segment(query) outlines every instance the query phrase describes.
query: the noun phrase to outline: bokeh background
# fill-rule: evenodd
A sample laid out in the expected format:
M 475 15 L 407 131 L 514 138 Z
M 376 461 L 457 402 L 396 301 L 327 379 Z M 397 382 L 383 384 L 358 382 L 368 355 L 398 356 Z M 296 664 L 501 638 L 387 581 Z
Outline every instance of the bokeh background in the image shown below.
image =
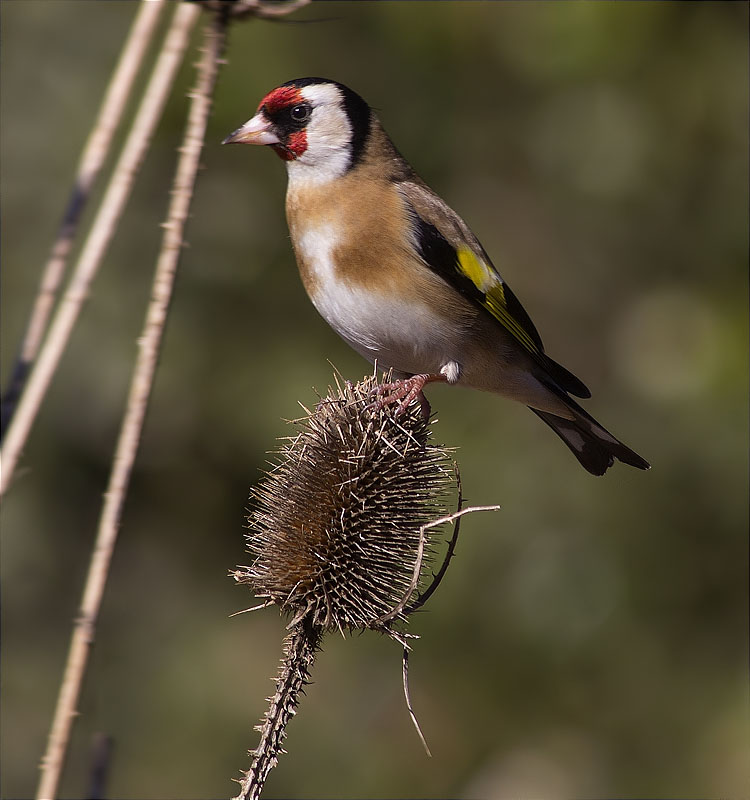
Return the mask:
M 270 150 L 218 146 L 223 137 L 248 118 L 265 91 L 292 77 L 323 74 L 352 86 L 374 105 L 398 146 L 426 180 L 466 218 L 538 325 L 550 353 L 587 381 L 594 395 L 587 408 L 654 465 L 648 474 L 618 465 L 602 479 L 587 475 L 551 432 L 526 410 L 498 398 L 445 387 L 430 390 L 439 439 L 458 450 L 467 501 L 503 504 L 500 514 L 467 518 L 458 554 L 440 590 L 410 628 L 421 635 L 411 658 L 412 699 L 435 757 L 426 760 L 403 705 L 399 647 L 378 635 L 327 639 L 283 758 L 266 785 L 268 797 L 747 797 L 748 787 L 748 306 L 748 6 L 744 3 L 448 3 L 316 2 L 285 22 L 235 23 L 218 91 L 156 386 L 116 552 L 62 790 L 64 798 L 86 797 L 91 739 L 99 731 L 115 737 L 109 796 L 135 798 L 210 798 L 232 794 L 275 673 L 285 624 L 274 610 L 228 618 L 253 600 L 226 575 L 244 556 L 243 519 L 247 493 L 287 423 L 331 381 L 331 363 L 353 380 L 369 370 L 317 317 L 298 280 L 284 220 L 285 169 Z M 199 42 L 198 32 L 116 238 L 27 445 L 20 472 L 2 508 L 2 797 L 27 797 L 33 793 L 136 350 Z M 137 4 L 75 0 L 6 0 L 2 4 L 2 378 L 7 378 L 81 150 Z

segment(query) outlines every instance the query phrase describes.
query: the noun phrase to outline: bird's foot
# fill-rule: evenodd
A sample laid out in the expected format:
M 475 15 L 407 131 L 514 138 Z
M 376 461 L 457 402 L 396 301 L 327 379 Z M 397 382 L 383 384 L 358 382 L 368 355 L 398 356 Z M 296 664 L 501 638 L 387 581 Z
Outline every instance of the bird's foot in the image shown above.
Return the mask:
M 379 409 L 395 403 L 399 403 L 396 413 L 396 417 L 404 414 L 413 400 L 418 398 L 424 418 L 428 419 L 431 412 L 430 404 L 423 392 L 424 387 L 427 383 L 446 380 L 445 376 L 441 374 L 433 375 L 424 373 L 415 375 L 409 378 L 382 384 L 376 387 L 375 393 L 379 398 L 374 405 Z

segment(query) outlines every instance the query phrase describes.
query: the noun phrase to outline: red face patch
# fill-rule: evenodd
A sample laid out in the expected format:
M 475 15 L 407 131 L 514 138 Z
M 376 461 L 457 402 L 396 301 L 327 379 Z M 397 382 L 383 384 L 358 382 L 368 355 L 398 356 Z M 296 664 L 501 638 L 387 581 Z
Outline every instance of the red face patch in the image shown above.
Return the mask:
M 280 117 L 284 116 L 283 112 L 306 101 L 299 89 L 293 86 L 277 87 L 263 99 L 258 107 L 258 112 L 262 112 L 264 116 L 277 122 L 276 132 L 282 140 L 280 144 L 271 146 L 284 161 L 291 161 L 301 156 L 307 149 L 307 135 L 304 129 L 289 132 Z
M 303 130 L 290 134 L 285 145 L 272 145 L 272 149 L 285 161 L 290 161 L 295 159 L 302 155 L 307 150 L 307 139 L 306 132 Z
M 270 92 L 260 103 L 258 110 L 265 106 L 266 111 L 271 115 L 288 106 L 302 102 L 303 98 L 299 89 L 290 85 L 289 87 L 280 87 Z
M 304 129 L 291 134 L 288 140 L 287 147 L 293 153 L 295 158 L 300 156 L 307 150 L 307 137 L 306 132 Z

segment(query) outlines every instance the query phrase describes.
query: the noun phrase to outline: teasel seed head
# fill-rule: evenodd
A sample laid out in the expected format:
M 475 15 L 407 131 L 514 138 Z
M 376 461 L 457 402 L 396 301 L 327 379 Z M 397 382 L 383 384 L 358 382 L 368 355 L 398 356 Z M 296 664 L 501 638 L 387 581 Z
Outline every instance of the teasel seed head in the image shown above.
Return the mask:
M 428 525 L 448 513 L 448 506 L 456 492 L 456 479 L 450 451 L 431 441 L 431 425 L 417 400 L 399 415 L 393 407 L 374 403 L 375 376 L 356 384 L 336 384 L 306 417 L 296 422 L 298 434 L 283 441 L 275 465 L 251 494 L 247 541 L 254 562 L 233 572 L 236 581 L 251 585 L 257 596 L 277 605 L 293 618 L 289 627 L 302 620 L 320 630 L 350 631 L 374 627 L 394 635 L 391 622 L 404 622 L 409 609 L 406 602 L 415 589 L 422 567 L 429 565 L 436 528 Z

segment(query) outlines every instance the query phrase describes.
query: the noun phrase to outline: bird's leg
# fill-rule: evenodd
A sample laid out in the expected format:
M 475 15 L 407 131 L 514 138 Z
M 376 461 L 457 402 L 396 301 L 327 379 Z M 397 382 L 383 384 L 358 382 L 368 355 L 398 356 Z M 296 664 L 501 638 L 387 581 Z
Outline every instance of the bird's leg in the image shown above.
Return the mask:
M 379 385 L 374 392 L 380 397 L 376 404 L 379 409 L 394 403 L 400 402 L 396 412 L 396 417 L 405 413 L 409 405 L 414 399 L 418 399 L 425 419 L 429 418 L 431 411 L 430 405 L 423 392 L 424 387 L 427 383 L 448 380 L 444 374 L 429 374 L 423 373 L 404 379 Z

